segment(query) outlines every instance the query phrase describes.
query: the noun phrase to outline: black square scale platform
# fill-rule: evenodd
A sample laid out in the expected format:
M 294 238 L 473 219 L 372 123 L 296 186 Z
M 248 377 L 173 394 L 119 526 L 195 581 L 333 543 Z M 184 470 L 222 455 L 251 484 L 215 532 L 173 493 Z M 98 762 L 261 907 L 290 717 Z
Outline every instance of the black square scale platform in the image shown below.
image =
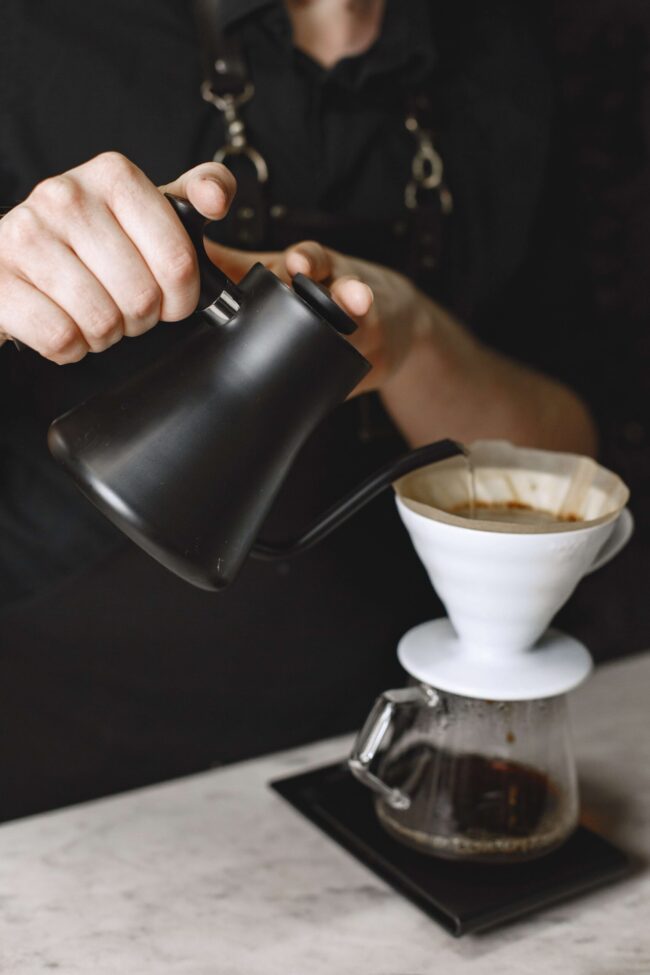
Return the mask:
M 630 872 L 632 867 L 628 858 L 608 841 L 581 826 L 561 848 L 541 858 L 517 864 L 495 865 L 461 863 L 427 856 L 402 845 L 383 830 L 376 817 L 371 793 L 353 778 L 345 763 L 341 762 L 298 775 L 273 781 L 270 786 L 314 823 L 399 892 L 410 899 L 455 936 L 491 927 L 616 879 Z

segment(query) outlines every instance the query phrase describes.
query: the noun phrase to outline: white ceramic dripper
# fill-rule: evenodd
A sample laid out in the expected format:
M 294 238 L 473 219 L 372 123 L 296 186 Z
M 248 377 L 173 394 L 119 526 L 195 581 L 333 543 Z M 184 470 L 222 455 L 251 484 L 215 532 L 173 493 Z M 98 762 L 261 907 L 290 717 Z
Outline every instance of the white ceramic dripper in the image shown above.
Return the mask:
M 590 655 L 579 642 L 546 628 L 584 576 L 609 561 L 627 542 L 634 526 L 625 505 L 630 493 L 619 477 L 595 463 L 575 455 L 522 448 L 500 441 L 479 441 L 468 449 L 474 472 L 472 485 L 465 460 L 457 458 L 408 474 L 395 485 L 399 513 L 433 585 L 448 612 L 449 620 L 429 622 L 409 632 L 399 645 L 399 657 L 409 673 L 433 687 L 468 696 L 506 700 L 538 698 L 566 692 L 582 680 L 591 668 Z M 567 516 L 566 503 L 569 499 L 576 520 L 529 524 L 463 518 L 453 511 L 467 506 L 472 494 L 479 505 L 513 503 Z

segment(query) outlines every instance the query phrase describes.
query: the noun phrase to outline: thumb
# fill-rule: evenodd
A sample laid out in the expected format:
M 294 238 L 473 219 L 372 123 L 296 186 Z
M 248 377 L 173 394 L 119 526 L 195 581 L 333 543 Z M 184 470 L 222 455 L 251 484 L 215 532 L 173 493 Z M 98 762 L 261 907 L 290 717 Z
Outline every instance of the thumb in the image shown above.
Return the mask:
M 374 296 L 371 288 L 351 274 L 337 279 L 331 285 L 331 295 L 343 308 L 348 314 L 357 319 L 365 318 L 369 313 L 373 304 Z
M 213 241 L 206 237 L 204 241 L 206 251 L 211 261 L 229 277 L 238 283 L 256 262 L 263 259 L 264 255 L 231 248 Z
M 223 165 L 215 162 L 205 162 L 189 170 L 173 181 L 158 188 L 163 193 L 169 193 L 187 199 L 205 217 L 211 219 L 221 219 L 226 215 L 236 192 L 236 181 L 232 173 Z

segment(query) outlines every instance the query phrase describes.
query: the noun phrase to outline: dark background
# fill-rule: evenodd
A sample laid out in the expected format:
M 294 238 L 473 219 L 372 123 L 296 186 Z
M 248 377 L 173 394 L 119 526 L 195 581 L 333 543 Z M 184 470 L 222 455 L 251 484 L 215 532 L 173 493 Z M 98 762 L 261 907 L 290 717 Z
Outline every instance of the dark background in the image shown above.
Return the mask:
M 387 573 L 382 589 L 359 585 L 364 567 L 359 546 L 370 546 L 370 559 L 382 566 L 383 541 L 373 537 L 373 512 L 369 510 L 350 523 L 348 544 L 335 536 L 319 554 L 279 567 L 271 579 L 258 564 L 249 564 L 225 601 L 207 602 L 205 594 L 191 589 L 180 598 L 175 579 L 141 553 L 116 552 L 90 577 L 83 571 L 62 581 L 39 612 L 31 604 L 0 633 L 0 817 L 8 818 L 279 748 L 358 726 L 371 702 L 370 673 L 378 690 L 403 682 L 392 652 L 398 637 L 424 613 L 434 616 L 431 590 L 396 519 L 391 530 L 404 557 L 400 583 L 408 593 L 399 612 L 390 604 L 395 582 Z M 584 395 L 595 414 L 601 431 L 601 459 L 629 483 L 637 529 L 634 540 L 612 564 L 582 583 L 557 622 L 587 643 L 598 661 L 650 648 L 650 472 L 649 413 L 650 207 L 648 153 L 648 52 L 650 44 L 650 7 L 645 1 L 569 2 L 539 5 L 539 21 L 550 56 L 554 93 L 552 152 L 529 253 L 513 281 L 482 313 L 476 324 L 502 350 L 562 378 Z M 292 623 L 300 656 L 269 644 L 269 635 L 286 628 L 299 576 L 309 597 Z M 205 646 L 193 631 L 201 614 L 213 616 L 224 643 Z M 242 692 L 242 655 L 228 640 L 244 618 L 249 639 L 244 665 L 252 659 Z M 379 635 L 369 629 L 379 602 L 391 620 Z M 327 667 L 312 665 L 314 637 L 327 651 Z M 16 423 L 6 391 L 0 387 L 0 406 L 9 426 Z M 339 619 L 348 618 L 347 635 L 355 654 L 340 644 Z M 337 575 L 340 591 L 322 584 L 328 573 Z M 0 57 L 0 85 L 8 84 L 6 61 Z M 278 707 L 274 694 L 281 683 L 287 708 Z M 253 598 L 258 586 L 270 596 L 263 606 Z M 2 350 L 3 361 L 19 358 L 11 348 Z M 55 18 L 44 2 L 30 7 Z M 374 639 L 391 651 L 380 658 Z M 154 88 L 145 92 L 160 113 Z M 83 602 L 75 604 L 76 586 L 83 587 Z M 142 600 L 147 592 L 157 592 L 157 601 Z M 25 72 L 38 71 L 38 64 L 25 64 Z M 313 478 L 317 465 L 302 468 Z M 308 496 L 297 480 L 295 492 Z
M 650 561 L 650 329 L 650 174 L 648 147 L 650 131 L 650 6 L 642 0 L 571 0 L 554 4 L 549 36 L 555 102 L 551 160 L 531 251 L 513 282 L 485 314 L 502 322 L 499 344 L 503 350 L 563 378 L 584 396 L 597 419 L 600 435 L 600 460 L 621 475 L 632 491 L 631 507 L 637 526 L 634 542 L 611 565 L 583 582 L 557 622 L 586 641 L 600 660 L 648 648 Z M 621 637 L 602 643 L 603 622 Z

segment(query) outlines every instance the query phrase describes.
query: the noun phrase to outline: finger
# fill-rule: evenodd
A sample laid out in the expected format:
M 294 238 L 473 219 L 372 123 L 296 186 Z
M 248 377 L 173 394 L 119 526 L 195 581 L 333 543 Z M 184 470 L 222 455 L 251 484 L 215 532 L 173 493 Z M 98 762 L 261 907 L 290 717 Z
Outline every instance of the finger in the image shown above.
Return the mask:
M 188 236 L 168 201 L 136 166 L 119 153 L 108 152 L 77 169 L 47 182 L 56 188 L 56 206 L 48 208 L 57 218 L 56 231 L 69 243 L 113 297 L 125 315 L 125 331 L 129 334 L 138 334 L 155 322 L 156 302 L 160 291 L 159 318 L 170 321 L 182 320 L 193 312 L 198 301 L 199 283 L 196 253 Z M 133 262 L 134 272 L 129 276 L 128 262 Z M 107 234 L 106 240 L 102 240 L 101 231 Z M 63 206 L 61 196 L 67 197 Z M 119 282 L 124 276 L 122 289 Z
M 163 316 L 163 290 L 142 255 L 139 248 L 129 237 L 110 211 L 100 203 L 90 210 L 83 226 L 76 222 L 64 223 L 61 230 L 74 253 L 107 294 L 118 311 L 118 322 L 123 334 L 131 337 L 140 335 L 152 328 Z M 85 298 L 78 298 L 88 304 L 98 292 L 89 286 L 89 291 Z M 189 306 L 189 315 L 196 305 L 192 292 L 189 300 L 182 310 Z M 83 318 L 74 316 L 82 331 L 87 332 Z M 167 281 L 167 293 L 173 292 L 173 286 Z M 170 301 L 172 305 L 179 300 L 172 294 Z M 99 328 L 104 325 L 100 316 Z
M 326 280 L 332 274 L 332 256 L 328 249 L 314 241 L 304 241 L 288 249 L 286 253 L 286 268 L 292 276 L 299 273 L 304 274 L 318 281 Z
M 47 296 L 73 320 L 91 351 L 98 352 L 110 347 L 122 338 L 124 331 L 124 321 L 122 313 L 108 292 L 71 249 L 44 229 L 33 241 L 32 246 L 22 255 L 21 266 L 22 277 Z
M 368 315 L 372 307 L 374 298 L 373 293 L 368 285 L 351 276 L 345 276 L 334 281 L 331 286 L 331 293 L 335 301 L 342 306 L 347 313 L 356 318 L 363 318 Z
M 12 276 L 11 282 L 5 286 L 1 285 L 3 300 L 0 315 L 0 331 L 23 343 L 57 364 L 64 364 L 80 361 L 88 351 L 88 346 L 73 320 L 50 298 L 25 281 Z
M 189 200 L 196 209 L 205 216 L 211 219 L 220 219 L 226 215 L 236 193 L 236 181 L 234 176 L 224 165 L 213 162 L 207 162 L 199 165 L 185 173 L 176 180 L 160 188 L 161 192 L 174 194 Z

